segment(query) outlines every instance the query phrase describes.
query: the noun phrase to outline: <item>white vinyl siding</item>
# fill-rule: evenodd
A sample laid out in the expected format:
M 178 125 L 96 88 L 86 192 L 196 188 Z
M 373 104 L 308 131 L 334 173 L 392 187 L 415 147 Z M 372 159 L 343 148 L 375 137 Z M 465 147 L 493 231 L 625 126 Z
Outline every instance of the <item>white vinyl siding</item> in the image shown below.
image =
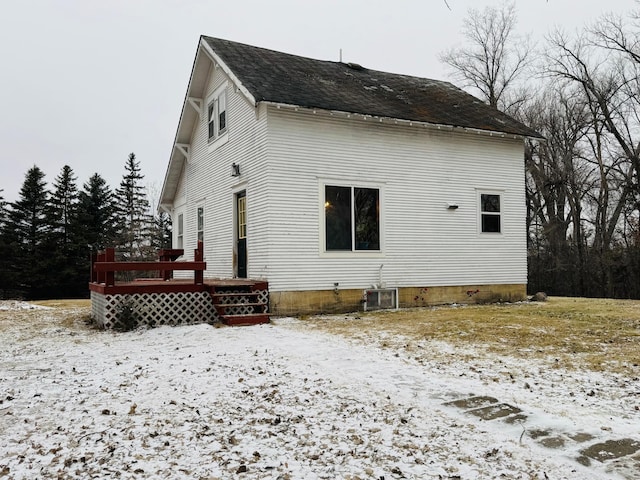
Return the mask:
M 241 92 L 229 87 L 229 80 L 221 69 L 212 69 L 203 98 L 208 99 L 217 97 L 221 91 L 225 91 L 225 121 L 228 128 L 213 143 L 209 142 L 209 120 L 206 104 L 203 114 L 194 128 L 192 136 L 189 140 L 191 157 L 185 165 L 180 182 L 187 186 L 183 190 L 185 197 L 185 251 L 189 258 L 195 248 L 198 234 L 197 207 L 203 207 L 203 224 L 204 254 L 207 264 L 206 277 L 231 278 L 234 272 L 233 258 L 236 235 L 234 223 L 235 193 L 242 190 L 247 190 L 247 204 L 252 209 L 247 214 L 246 232 L 250 249 L 248 275 L 253 278 L 266 278 L 267 237 L 264 233 L 267 223 L 266 209 L 267 197 L 263 192 L 268 182 L 268 174 L 265 170 L 266 115 L 258 116 L 255 108 L 249 104 Z M 232 163 L 240 166 L 241 175 L 237 177 L 232 176 Z M 215 129 L 220 120 L 217 116 Z M 260 193 L 253 196 L 254 190 Z
M 382 279 L 387 286 L 402 287 L 407 286 L 495 284 L 526 284 L 526 246 L 523 153 L 522 140 L 458 131 L 437 130 L 420 126 L 399 125 L 343 116 L 270 108 L 268 122 L 270 164 L 269 205 L 269 280 L 272 291 L 331 289 L 336 282 L 343 288 L 366 288 Z M 384 249 L 376 255 L 352 258 L 324 256 L 318 249 L 323 240 L 323 216 L 318 204 L 323 184 L 345 185 L 359 183 L 383 184 Z M 481 236 L 478 232 L 478 190 L 500 192 L 502 235 Z M 448 209 L 449 203 L 458 205 L 458 209 Z

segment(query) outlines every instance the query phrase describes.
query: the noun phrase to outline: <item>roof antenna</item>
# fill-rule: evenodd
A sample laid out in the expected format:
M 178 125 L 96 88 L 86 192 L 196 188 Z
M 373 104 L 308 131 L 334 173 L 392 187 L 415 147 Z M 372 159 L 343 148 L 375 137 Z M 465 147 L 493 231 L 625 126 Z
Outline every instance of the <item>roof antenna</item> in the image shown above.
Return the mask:
M 342 48 L 340 48 L 339 51 L 339 62 L 342 63 Z

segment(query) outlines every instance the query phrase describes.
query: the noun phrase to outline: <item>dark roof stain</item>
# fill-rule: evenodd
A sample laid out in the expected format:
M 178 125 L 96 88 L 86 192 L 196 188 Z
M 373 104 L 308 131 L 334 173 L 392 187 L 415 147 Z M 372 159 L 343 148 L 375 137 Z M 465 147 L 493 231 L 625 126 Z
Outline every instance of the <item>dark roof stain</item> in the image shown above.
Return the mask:
M 212 37 L 202 36 L 204 40 L 230 69 L 258 103 L 263 101 L 305 107 L 405 120 L 499 132 L 531 137 L 542 137 L 537 132 L 451 84 L 443 81 L 371 70 L 355 64 L 318 60 L 284 53 Z

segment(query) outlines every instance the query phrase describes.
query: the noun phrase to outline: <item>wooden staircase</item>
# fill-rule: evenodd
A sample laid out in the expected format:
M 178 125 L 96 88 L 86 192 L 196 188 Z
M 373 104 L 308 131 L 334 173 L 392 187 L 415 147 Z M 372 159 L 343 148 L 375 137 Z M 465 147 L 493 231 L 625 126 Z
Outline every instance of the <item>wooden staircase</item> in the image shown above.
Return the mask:
M 260 283 L 241 285 L 223 285 L 212 287 L 210 293 L 213 300 L 214 306 L 221 320 L 224 324 L 233 326 L 250 325 L 269 323 L 270 317 L 268 310 L 268 294 L 264 293 L 268 291 L 268 287 Z

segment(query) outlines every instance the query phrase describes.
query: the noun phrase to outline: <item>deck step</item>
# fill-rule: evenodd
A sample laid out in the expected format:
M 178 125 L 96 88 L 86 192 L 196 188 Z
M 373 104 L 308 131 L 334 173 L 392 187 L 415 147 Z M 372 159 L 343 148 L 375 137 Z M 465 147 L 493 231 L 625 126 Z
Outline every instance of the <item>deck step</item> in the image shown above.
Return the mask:
M 260 296 L 261 292 L 219 292 L 215 293 L 211 293 L 212 298 L 216 299 L 221 298 L 226 298 L 249 297 L 256 297 Z
M 261 302 L 261 297 L 265 293 L 257 291 L 239 291 L 235 290 L 227 292 L 223 290 L 218 290 L 210 293 L 213 303 L 222 323 L 233 326 L 262 324 L 270 322 L 270 317 L 268 313 L 268 303 Z
M 267 306 L 263 303 L 259 303 L 258 302 L 254 303 L 235 303 L 215 304 L 216 309 L 224 310 L 229 308 L 238 307 L 263 307 Z
M 222 322 L 227 325 L 234 326 L 244 326 L 261 324 L 265 324 L 270 322 L 270 315 L 266 313 L 253 313 L 255 314 L 233 315 L 222 315 Z

